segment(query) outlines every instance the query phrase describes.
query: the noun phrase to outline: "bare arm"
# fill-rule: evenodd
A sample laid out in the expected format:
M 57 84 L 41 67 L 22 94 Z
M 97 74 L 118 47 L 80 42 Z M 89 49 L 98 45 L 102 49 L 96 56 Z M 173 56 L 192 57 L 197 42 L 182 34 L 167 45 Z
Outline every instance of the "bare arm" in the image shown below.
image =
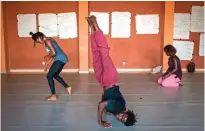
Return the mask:
M 102 115 L 105 108 L 107 104 L 107 101 L 102 101 L 104 102 L 99 103 L 98 108 L 98 122 L 101 126 L 102 122 Z
M 45 65 L 48 65 L 54 60 L 51 56 L 50 59 L 49 57 L 45 63 Z
M 52 41 L 51 40 L 47 40 L 46 42 L 48 46 L 50 49 L 50 53 L 43 58 L 47 61 L 49 61 L 46 59 L 49 59 L 54 56 L 56 55 L 55 49 L 54 48 L 52 44 Z
M 167 75 L 170 71 L 170 66 L 165 73 L 164 72 L 163 77 Z
M 101 126 L 106 127 L 111 127 L 111 124 L 107 122 L 102 120 L 102 116 L 104 111 L 107 104 L 107 101 L 102 101 L 104 102 L 100 102 L 98 106 L 98 122 Z
M 50 64 L 53 60 L 53 58 L 51 56 L 50 59 L 49 57 L 45 63 L 44 70 L 44 71 L 48 71 L 47 70 Z

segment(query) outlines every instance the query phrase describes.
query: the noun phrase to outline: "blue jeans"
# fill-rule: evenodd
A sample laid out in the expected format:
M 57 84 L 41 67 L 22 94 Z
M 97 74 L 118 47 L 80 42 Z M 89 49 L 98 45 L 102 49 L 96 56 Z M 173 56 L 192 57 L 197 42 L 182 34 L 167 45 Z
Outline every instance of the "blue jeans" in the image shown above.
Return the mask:
M 70 86 L 66 84 L 66 83 L 59 75 L 63 68 L 65 64 L 65 63 L 62 62 L 58 60 L 54 62 L 51 67 L 47 75 L 47 77 L 50 88 L 52 94 L 56 94 L 55 90 L 55 86 L 53 78 L 54 78 L 66 88 L 67 88 Z

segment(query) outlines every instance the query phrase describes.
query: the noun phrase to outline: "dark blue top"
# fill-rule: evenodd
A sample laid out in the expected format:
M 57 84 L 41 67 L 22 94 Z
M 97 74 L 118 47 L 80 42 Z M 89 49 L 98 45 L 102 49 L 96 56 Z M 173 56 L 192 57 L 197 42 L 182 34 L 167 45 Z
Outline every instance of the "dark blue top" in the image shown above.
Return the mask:
M 103 101 L 107 101 L 108 102 L 106 107 L 105 108 L 107 111 L 115 115 L 125 110 L 126 110 L 126 103 L 124 98 L 119 89 L 119 86 L 114 86 L 112 87 L 107 89 L 104 94 Z

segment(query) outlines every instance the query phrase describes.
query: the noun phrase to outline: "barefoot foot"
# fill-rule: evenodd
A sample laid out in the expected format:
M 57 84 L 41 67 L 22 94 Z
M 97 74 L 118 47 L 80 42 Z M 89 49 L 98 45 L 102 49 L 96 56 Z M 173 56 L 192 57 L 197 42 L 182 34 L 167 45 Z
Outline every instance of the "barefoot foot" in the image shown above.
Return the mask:
M 85 18 L 87 21 L 90 27 L 92 24 L 92 23 L 90 19 L 90 17 L 85 17 Z
M 67 91 L 69 95 L 72 95 L 72 87 L 70 87 L 66 88 Z
M 52 95 L 47 97 L 46 100 L 50 100 L 54 101 L 57 100 L 57 95 L 55 94 Z
M 92 23 L 97 23 L 96 17 L 93 15 L 92 14 L 89 18 Z

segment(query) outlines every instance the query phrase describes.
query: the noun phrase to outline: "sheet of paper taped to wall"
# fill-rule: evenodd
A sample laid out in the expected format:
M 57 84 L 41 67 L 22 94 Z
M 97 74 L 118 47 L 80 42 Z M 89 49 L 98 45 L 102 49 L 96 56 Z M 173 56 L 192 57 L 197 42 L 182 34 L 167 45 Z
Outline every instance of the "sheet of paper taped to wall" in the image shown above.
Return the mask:
M 174 16 L 174 39 L 189 39 L 190 33 L 190 17 L 191 17 L 190 13 L 175 13 Z
M 140 15 L 136 14 L 138 15 L 135 16 L 136 32 L 138 34 L 158 34 L 159 32 L 159 14 L 142 15 Z
M 76 13 L 74 12 L 71 12 L 67 13 L 59 13 L 58 16 L 58 28 L 59 38 L 61 39 L 76 38 L 78 36 L 77 27 L 77 20 Z
M 176 55 L 178 56 L 180 60 L 191 60 L 193 56 L 194 44 L 194 42 L 192 41 L 182 41 L 174 40 L 173 46 L 175 47 L 177 51 Z
M 205 55 L 204 52 L 204 33 L 201 33 L 200 36 L 199 49 L 199 56 L 204 56 Z
M 131 13 L 129 12 L 112 12 L 111 30 L 111 37 L 114 38 L 129 38 L 131 34 L 131 25 L 130 27 L 131 23 Z
M 58 31 L 57 14 L 47 13 L 45 14 L 40 14 L 38 15 L 39 19 L 39 31 L 43 33 L 47 36 L 50 37 L 54 36 L 58 36 Z
M 191 13 L 191 32 L 204 32 L 204 6 L 192 6 Z
M 34 14 L 18 14 L 17 16 L 18 24 L 17 22 L 18 26 L 18 36 L 21 37 L 31 37 L 30 32 L 34 32 L 35 34 L 36 30 L 36 25 L 37 27 L 36 22 L 36 15 Z

